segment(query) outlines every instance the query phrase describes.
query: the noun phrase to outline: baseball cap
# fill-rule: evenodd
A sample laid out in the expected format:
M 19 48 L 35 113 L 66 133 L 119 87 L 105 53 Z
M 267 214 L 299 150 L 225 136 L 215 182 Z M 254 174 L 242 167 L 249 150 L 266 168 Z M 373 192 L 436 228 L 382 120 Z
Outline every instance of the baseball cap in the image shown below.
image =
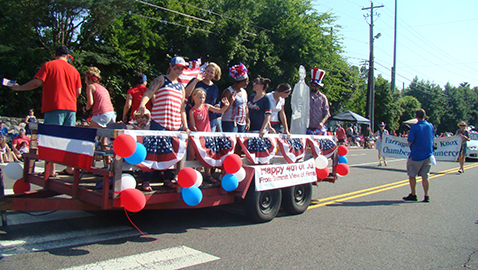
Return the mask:
M 25 129 L 24 128 L 20 128 L 19 131 L 20 132 L 25 132 Z
M 188 65 L 184 59 L 181 57 L 177 56 L 173 58 L 172 59 L 170 63 L 173 66 L 181 66 L 185 67 L 188 66 Z

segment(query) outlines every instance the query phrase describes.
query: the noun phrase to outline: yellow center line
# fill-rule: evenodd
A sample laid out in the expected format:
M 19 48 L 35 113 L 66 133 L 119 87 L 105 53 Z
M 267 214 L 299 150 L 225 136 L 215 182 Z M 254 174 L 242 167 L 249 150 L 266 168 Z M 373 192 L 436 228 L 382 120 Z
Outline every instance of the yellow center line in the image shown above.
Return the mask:
M 352 192 L 312 201 L 310 206 L 307 208 L 310 209 L 317 208 L 323 206 L 333 204 L 333 203 L 345 201 L 365 196 L 392 189 L 408 185 L 410 181 L 407 179 L 396 182 L 379 186 L 374 187 Z M 438 172 L 434 175 L 430 176 L 429 179 L 435 178 L 450 174 L 456 172 L 458 168 L 452 168 Z M 478 167 L 478 164 L 474 164 L 472 165 L 466 165 L 464 169 L 469 169 L 473 168 Z M 417 178 L 417 183 L 422 181 L 420 176 L 419 181 Z

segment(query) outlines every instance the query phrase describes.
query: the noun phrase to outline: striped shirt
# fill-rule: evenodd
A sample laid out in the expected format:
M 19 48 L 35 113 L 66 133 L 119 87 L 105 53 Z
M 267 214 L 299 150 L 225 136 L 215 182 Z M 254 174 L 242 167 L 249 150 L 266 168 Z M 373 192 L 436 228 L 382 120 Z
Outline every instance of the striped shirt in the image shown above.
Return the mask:
M 234 122 L 234 121 L 239 125 L 244 125 L 246 124 L 246 120 L 247 114 L 246 115 L 247 101 L 248 101 L 247 96 L 247 92 L 243 89 L 241 87 L 241 95 L 236 94 L 234 103 L 223 113 L 222 117 L 222 121 Z M 228 87 L 225 91 L 229 91 L 233 96 L 234 93 L 234 89 L 233 91 L 232 87 Z
M 183 100 L 183 85 L 179 82 L 173 83 L 164 75 L 164 82 L 163 86 L 159 89 L 155 91 L 154 96 L 155 97 L 151 113 L 151 119 L 162 126 L 168 130 L 179 130 L 181 126 L 181 107 Z

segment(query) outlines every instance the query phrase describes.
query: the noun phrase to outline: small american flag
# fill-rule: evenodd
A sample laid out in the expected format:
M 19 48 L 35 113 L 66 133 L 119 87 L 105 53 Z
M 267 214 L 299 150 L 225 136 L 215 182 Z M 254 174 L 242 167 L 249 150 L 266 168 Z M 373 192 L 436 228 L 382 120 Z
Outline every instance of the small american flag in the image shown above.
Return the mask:
M 190 66 L 185 68 L 183 71 L 183 72 L 179 77 L 178 81 L 185 87 L 186 87 L 190 80 L 198 76 L 198 75 L 201 71 L 201 66 L 200 68 L 201 60 L 199 57 L 197 60 L 192 61 L 188 62 L 190 63 Z

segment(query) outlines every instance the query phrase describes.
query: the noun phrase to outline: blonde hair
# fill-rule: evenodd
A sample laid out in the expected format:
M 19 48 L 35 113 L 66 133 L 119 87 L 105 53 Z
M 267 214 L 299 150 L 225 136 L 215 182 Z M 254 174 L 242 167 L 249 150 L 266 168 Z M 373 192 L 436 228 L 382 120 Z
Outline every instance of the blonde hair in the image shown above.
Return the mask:
M 98 81 L 102 79 L 100 73 L 102 72 L 96 67 L 89 67 L 86 72 L 86 74 L 88 74 L 92 76 L 97 78 L 98 80 Z
M 143 116 L 147 117 L 149 120 L 151 116 L 151 112 L 147 109 L 145 109 Z M 135 117 L 137 117 L 141 115 L 138 111 L 136 111 L 133 113 Z
M 213 80 L 217 80 L 216 81 L 220 80 L 220 79 L 222 75 L 221 69 L 216 63 L 212 62 L 211 62 L 205 67 L 207 68 L 211 66 L 215 68 L 214 76 Z
M 205 96 L 207 96 L 206 92 L 201 88 L 198 88 L 194 89 L 194 90 L 192 94 L 192 97 L 196 97 L 200 95 L 198 94 L 201 94 Z

